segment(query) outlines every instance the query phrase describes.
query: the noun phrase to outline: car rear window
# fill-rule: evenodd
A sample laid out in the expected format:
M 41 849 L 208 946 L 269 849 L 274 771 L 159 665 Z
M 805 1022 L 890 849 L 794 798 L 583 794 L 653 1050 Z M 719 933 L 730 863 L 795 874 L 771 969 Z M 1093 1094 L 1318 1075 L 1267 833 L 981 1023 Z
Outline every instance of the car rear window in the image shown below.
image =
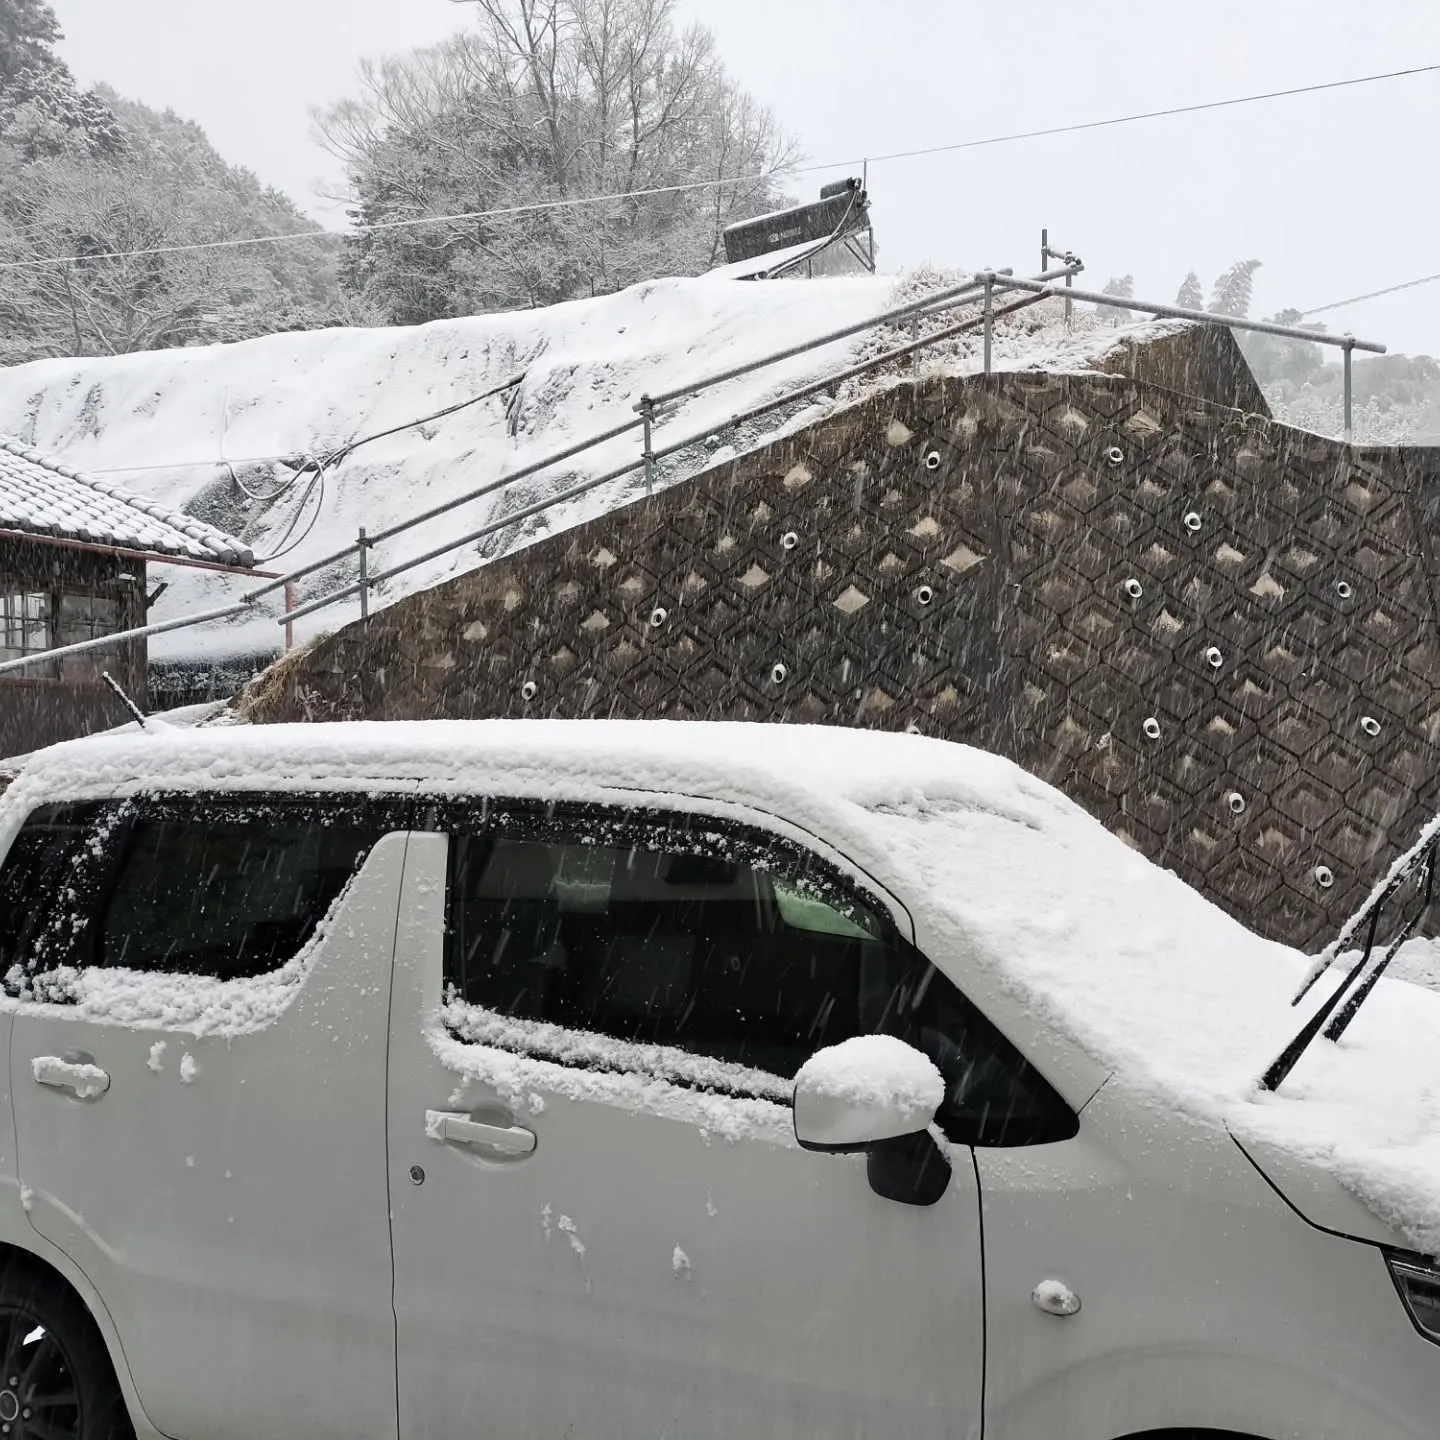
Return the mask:
M 154 972 L 205 975 L 223 979 L 253 977 L 276 970 L 299 952 L 381 834 L 378 829 L 308 807 L 293 816 L 267 808 L 246 816 L 243 809 L 217 813 L 209 806 L 200 815 L 142 816 L 130 827 L 99 927 L 92 965 Z
M 119 807 L 113 802 L 45 806 L 33 811 L 18 833 L 0 868 L 0 976 L 29 958 L 42 936 L 55 927 L 58 912 L 77 894 L 82 861 L 109 818 L 113 819 Z
M 7 990 L 58 1001 L 69 998 L 67 977 L 100 967 L 239 980 L 274 972 L 299 953 L 381 835 L 404 826 L 404 802 L 344 796 L 291 797 L 161 795 L 88 805 L 49 807 L 34 813 L 22 828 L 0 874 L 0 955 Z

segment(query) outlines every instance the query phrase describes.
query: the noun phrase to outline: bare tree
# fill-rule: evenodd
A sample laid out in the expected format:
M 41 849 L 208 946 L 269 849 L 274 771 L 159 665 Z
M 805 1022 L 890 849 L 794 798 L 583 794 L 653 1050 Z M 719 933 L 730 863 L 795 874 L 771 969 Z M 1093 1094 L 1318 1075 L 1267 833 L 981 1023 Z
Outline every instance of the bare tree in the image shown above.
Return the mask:
M 475 7 L 477 26 L 429 49 L 360 67 L 361 94 L 316 113 L 321 140 L 346 168 L 352 212 L 367 223 L 485 211 L 483 218 L 363 233 L 354 240 L 345 280 L 399 321 L 530 305 L 608 291 L 658 274 L 693 274 L 715 263 L 724 226 L 777 204 L 776 176 L 796 154 L 770 114 L 727 78 L 708 30 L 673 26 L 674 0 L 463 0 Z

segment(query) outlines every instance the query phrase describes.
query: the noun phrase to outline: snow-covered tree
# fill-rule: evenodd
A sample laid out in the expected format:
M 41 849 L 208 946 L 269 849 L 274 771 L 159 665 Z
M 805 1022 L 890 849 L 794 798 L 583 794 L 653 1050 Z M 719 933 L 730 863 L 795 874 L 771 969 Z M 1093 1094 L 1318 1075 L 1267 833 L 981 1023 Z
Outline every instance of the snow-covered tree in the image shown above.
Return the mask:
M 1209 308 L 1214 313 L 1241 318 L 1248 317 L 1252 296 L 1254 275 L 1262 263 L 1257 258 L 1235 263 L 1221 275 L 1215 284 Z
M 402 323 L 486 310 L 531 306 L 608 291 L 657 275 L 695 273 L 716 262 L 725 225 L 782 204 L 773 176 L 794 153 L 769 113 L 727 77 L 708 30 L 675 30 L 675 0 L 471 0 L 478 24 L 436 47 L 360 66 L 361 94 L 316 113 L 321 139 L 346 168 L 352 214 L 366 224 L 478 211 L 488 218 L 361 233 L 352 242 L 344 281 Z M 731 183 L 667 193 L 652 193 L 710 179 Z M 617 194 L 628 198 L 576 205 L 567 202 Z
M 1203 290 L 1198 275 L 1193 270 L 1188 273 L 1179 290 L 1175 303 L 1178 307 L 1199 310 L 1204 308 L 1204 299 Z
M 46 66 L 54 59 L 53 45 L 61 38 L 61 30 L 52 8 L 45 0 L 0 0 L 0 95 L 6 90 L 21 72 Z
M 97 97 L 124 130 L 122 149 L 106 154 L 75 138 L 40 151 L 0 136 L 0 260 L 13 265 L 0 270 L 0 364 L 53 355 L 103 354 L 232 339 L 322 323 L 333 313 L 337 243 L 312 242 L 157 253 L 179 246 L 314 228 L 287 199 L 219 156 L 197 126 L 101 91 Z
M 113 113 L 95 91 L 80 91 L 67 65 L 54 53 L 53 44 L 62 36 L 53 11 L 44 0 L 0 0 L 0 138 L 19 148 L 28 160 L 77 148 L 114 154 L 124 142 Z
M 1237 332 L 1237 338 L 1248 362 L 1262 386 L 1275 387 L 1284 383 L 1299 384 L 1315 377 L 1325 364 L 1324 347 L 1312 343 L 1259 333 Z M 1300 328 L 1310 328 L 1323 335 L 1326 327 L 1321 323 L 1305 327 L 1301 311 L 1283 310 L 1269 318 L 1274 323 Z
M 1128 274 L 1122 277 L 1111 277 L 1102 288 L 1101 294 L 1125 299 L 1134 298 L 1134 276 Z M 1134 319 L 1133 312 L 1127 309 L 1108 306 L 1097 306 L 1094 311 L 1102 323 L 1113 326 L 1128 324 Z

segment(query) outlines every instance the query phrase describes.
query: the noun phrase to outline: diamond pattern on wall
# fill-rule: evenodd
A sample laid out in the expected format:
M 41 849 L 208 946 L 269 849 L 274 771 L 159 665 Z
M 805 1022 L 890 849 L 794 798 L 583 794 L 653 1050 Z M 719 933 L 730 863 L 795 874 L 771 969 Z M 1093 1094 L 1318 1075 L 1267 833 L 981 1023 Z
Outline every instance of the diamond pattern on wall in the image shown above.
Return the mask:
M 1119 375 L 932 378 L 875 396 L 757 451 L 390 607 L 328 639 L 250 702 L 253 718 L 622 715 L 785 720 L 906 729 L 995 749 L 1058 784 L 1119 835 L 1264 934 L 1311 948 L 1325 943 L 1440 801 L 1440 578 L 1423 559 L 1440 527 L 1440 452 L 1346 447 Z M 1335 872 L 1328 890 L 1314 876 L 1321 862 Z

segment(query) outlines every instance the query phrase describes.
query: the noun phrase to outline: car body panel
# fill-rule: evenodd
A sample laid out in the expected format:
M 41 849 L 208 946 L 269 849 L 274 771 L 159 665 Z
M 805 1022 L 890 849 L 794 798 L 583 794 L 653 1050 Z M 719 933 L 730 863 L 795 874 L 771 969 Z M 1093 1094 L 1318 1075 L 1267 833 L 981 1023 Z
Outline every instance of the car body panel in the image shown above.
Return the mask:
M 1079 1136 L 1059 1145 L 976 1152 L 985 1228 L 987 1283 L 987 1440 L 1030 1440 L 1040 1434 L 1064 1434 L 1068 1440 L 1103 1440 L 1153 1429 L 1196 1427 L 1302 1440 L 1429 1440 L 1440 1405 L 1440 1349 L 1415 1333 L 1378 1250 L 1317 1231 L 1300 1220 L 1247 1161 L 1223 1130 L 1154 1108 L 1143 1095 L 1111 1081 L 1084 1112 Z M 1045 1314 L 1031 1300 L 1033 1288 L 1044 1279 L 1059 1279 L 1078 1295 L 1082 1308 L 1069 1318 Z
M 261 1029 L 229 1037 L 140 1028 L 55 1005 L 21 1005 L 9 1049 L 24 1197 L 30 1224 L 87 1275 L 111 1311 L 136 1390 L 153 1423 L 170 1435 L 258 1440 L 383 1439 L 395 1436 L 393 1326 L 384 1143 L 385 1037 L 395 925 L 406 835 L 382 838 L 358 873 L 315 948 L 310 970 L 286 1009 Z M 107 1093 L 87 1101 L 37 1085 L 30 1069 L 36 1056 L 87 1055 L 110 1076 Z
M 712 1131 L 672 1109 L 704 1098 L 653 1080 L 626 1104 L 574 1089 L 495 1051 L 498 1070 L 526 1077 L 503 1087 L 459 1074 L 438 1057 L 429 1028 L 440 1005 L 446 840 L 414 837 L 395 968 L 390 1106 L 401 1430 L 408 1439 L 454 1437 L 481 1414 L 490 1433 L 520 1440 L 572 1433 L 603 1440 L 644 1435 L 781 1437 L 827 1434 L 918 1437 L 978 1427 L 982 1360 L 982 1273 L 973 1169 L 961 1149 L 950 1189 L 938 1205 L 924 1209 L 881 1200 L 869 1189 L 861 1157 L 816 1157 L 799 1150 L 778 1105 L 754 1127 Z M 425 1135 L 426 1110 L 447 1108 L 531 1128 L 538 1148 L 519 1162 L 490 1162 Z
M 1367 1207 L 1332 1175 L 1273 1142 L 1249 1136 L 1235 1142 L 1260 1173 L 1300 1217 L 1316 1228 L 1375 1245 L 1406 1249 L 1404 1237 Z

